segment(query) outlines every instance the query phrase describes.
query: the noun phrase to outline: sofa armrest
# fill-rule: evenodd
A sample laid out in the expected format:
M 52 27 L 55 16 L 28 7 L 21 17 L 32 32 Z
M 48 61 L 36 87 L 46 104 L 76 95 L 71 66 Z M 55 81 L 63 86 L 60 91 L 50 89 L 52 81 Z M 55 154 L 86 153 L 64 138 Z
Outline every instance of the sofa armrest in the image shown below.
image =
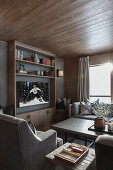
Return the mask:
M 78 115 L 80 111 L 80 102 L 73 102 L 73 103 L 69 105 L 68 109 L 68 113 L 69 117 L 73 115 Z
M 72 105 L 72 114 L 74 115 L 78 115 L 80 111 L 80 102 L 74 102 Z
M 112 136 L 103 135 L 99 136 L 96 140 L 95 144 L 96 160 L 97 170 L 101 170 L 102 168 L 102 170 L 107 169 L 112 170 L 113 168 L 113 160 L 112 162 L 113 154 L 113 138 Z
M 68 107 L 68 117 L 71 117 L 72 113 L 72 104 L 69 104 Z

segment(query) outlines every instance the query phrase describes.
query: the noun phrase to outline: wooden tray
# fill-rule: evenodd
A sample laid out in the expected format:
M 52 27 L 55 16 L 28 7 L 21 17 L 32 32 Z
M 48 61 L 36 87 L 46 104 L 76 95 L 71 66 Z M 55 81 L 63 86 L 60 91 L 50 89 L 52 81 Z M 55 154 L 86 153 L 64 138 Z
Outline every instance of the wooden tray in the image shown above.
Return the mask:
M 81 147 L 77 147 L 73 145 L 69 145 L 69 147 L 68 148 L 64 148 L 61 152 L 54 155 L 55 157 L 56 158 L 64 161 L 70 164 L 74 165 L 84 157 L 82 156 L 84 156 L 88 153 L 89 149 L 85 147 L 86 148 Z
M 113 131 L 108 131 L 108 127 L 106 123 L 105 128 L 104 130 L 96 130 L 93 124 L 92 126 L 91 126 L 87 129 L 92 131 L 101 132 L 106 134 L 110 134 L 113 135 Z

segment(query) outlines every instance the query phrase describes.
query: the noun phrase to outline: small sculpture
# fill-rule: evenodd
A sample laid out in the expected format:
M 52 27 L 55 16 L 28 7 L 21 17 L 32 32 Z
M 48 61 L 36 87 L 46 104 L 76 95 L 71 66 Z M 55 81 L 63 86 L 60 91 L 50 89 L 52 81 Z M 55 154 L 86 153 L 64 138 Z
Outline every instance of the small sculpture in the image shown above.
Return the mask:
M 35 54 L 33 57 L 33 62 L 39 63 L 40 61 L 38 57 L 38 54 Z

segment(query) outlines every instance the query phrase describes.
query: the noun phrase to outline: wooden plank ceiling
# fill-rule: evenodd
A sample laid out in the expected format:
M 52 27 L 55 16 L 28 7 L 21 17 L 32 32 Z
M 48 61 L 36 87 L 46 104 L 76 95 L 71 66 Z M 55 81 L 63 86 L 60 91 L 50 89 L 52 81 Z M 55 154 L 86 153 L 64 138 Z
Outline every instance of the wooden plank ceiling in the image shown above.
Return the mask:
M 16 40 L 37 47 L 56 53 L 60 57 L 69 57 L 74 56 L 89 55 L 103 53 L 113 51 L 113 0 L 52 0 L 0 0 L 0 40 L 6 41 L 8 42 L 12 40 Z

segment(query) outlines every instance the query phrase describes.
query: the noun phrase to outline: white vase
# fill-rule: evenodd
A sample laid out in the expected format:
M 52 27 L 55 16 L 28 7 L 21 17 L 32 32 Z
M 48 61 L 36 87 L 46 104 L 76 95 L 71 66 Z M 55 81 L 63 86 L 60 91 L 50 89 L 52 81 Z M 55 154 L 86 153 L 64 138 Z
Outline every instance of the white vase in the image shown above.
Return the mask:
M 34 58 L 34 62 L 39 63 L 40 61 L 37 54 L 35 54 Z

